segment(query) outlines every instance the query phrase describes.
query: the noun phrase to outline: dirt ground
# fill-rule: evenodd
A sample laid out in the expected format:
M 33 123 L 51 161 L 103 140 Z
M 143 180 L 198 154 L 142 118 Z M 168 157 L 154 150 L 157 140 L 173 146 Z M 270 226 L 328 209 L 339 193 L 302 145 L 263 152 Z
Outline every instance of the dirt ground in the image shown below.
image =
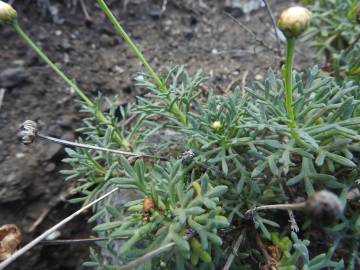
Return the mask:
M 10 27 L 0 26 L 0 89 L 5 89 L 0 112 L 0 224 L 15 223 L 23 229 L 26 243 L 77 209 L 79 205 L 72 205 L 61 199 L 63 194 L 67 194 L 72 184 L 64 182 L 64 178 L 58 171 L 64 167 L 61 161 L 65 154 L 61 146 L 40 142 L 27 148 L 17 142 L 16 135 L 19 124 L 28 119 L 39 122 L 43 133 L 72 140 L 76 138 L 75 129 L 81 126 L 81 118 L 74 93 L 40 60 L 32 50 L 28 49 Z M 248 84 L 256 78 L 262 80 L 268 68 L 279 69 L 279 60 L 274 52 L 262 46 L 224 11 L 229 12 L 257 35 L 258 39 L 276 49 L 276 43 L 270 18 L 265 8 L 261 8 L 248 14 L 242 14 L 238 9 L 225 6 L 224 1 L 193 1 L 189 0 L 169 1 L 165 10 L 161 13 L 162 1 L 130 0 L 124 9 L 124 1 L 111 1 L 111 8 L 137 43 L 156 70 L 163 70 L 172 65 L 185 65 L 191 74 L 201 69 L 208 78 L 202 87 L 226 94 L 234 86 L 244 81 Z M 87 23 L 80 7 L 73 11 L 61 1 L 51 0 L 53 15 L 41 13 L 36 2 L 42 0 L 26 1 L 15 0 L 14 5 L 18 11 L 20 24 L 62 69 L 72 78 L 91 96 L 96 96 L 98 91 L 108 96 L 116 96 L 119 105 L 129 102 L 143 90 L 134 86 L 133 77 L 142 67 L 117 35 L 94 1 L 85 1 L 92 21 Z M 39 245 L 8 268 L 25 270 L 30 269 L 82 269 L 81 263 L 88 257 L 88 245 L 54 246 Z M 89 237 L 92 225 L 87 223 L 87 217 L 85 213 L 61 230 L 60 239 Z M 285 0 L 269 0 L 276 19 L 281 10 L 290 4 Z M 309 59 L 309 55 L 299 53 L 296 61 L 297 67 L 303 67 Z M 43 215 L 44 219 L 38 224 L 34 223 Z

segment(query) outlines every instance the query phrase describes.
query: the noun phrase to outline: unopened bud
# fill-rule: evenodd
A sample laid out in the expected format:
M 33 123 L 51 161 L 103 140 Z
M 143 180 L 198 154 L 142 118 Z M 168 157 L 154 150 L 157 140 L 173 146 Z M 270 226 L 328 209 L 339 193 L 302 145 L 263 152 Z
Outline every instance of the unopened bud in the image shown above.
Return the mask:
M 214 121 L 211 125 L 212 128 L 218 130 L 216 129 L 220 129 L 222 126 L 222 125 L 220 121 Z
M 340 216 L 342 212 L 342 206 L 340 200 L 337 195 L 331 192 L 324 190 L 314 193 L 309 196 L 306 202 L 306 206 L 305 210 L 310 217 L 314 220 L 318 221 L 324 224 L 330 224 L 335 222 Z
M 14 21 L 17 17 L 17 13 L 15 9 L 10 5 L 2 1 L 0 1 L 0 24 L 8 24 Z
M 291 7 L 282 12 L 279 19 L 278 24 L 279 29 L 283 32 L 286 37 L 297 37 L 301 34 L 309 27 L 310 21 L 310 11 L 303 7 L 298 6 L 294 7 Z

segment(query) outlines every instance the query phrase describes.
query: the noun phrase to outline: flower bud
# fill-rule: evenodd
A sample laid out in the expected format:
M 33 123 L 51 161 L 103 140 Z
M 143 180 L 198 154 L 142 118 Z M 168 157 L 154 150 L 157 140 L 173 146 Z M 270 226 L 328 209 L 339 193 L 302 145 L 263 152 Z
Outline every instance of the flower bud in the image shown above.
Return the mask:
M 0 1 L 0 24 L 7 24 L 13 22 L 17 17 L 17 13 L 15 9 L 10 5 L 2 1 Z
M 335 222 L 340 216 L 342 212 L 342 206 L 340 200 L 337 195 L 331 192 L 324 190 L 314 193 L 309 196 L 306 202 L 306 206 L 305 210 L 312 219 L 324 224 L 330 224 Z
M 222 126 L 222 125 L 220 121 L 214 121 L 211 125 L 212 128 L 218 130 L 216 129 L 220 129 Z
M 283 32 L 285 36 L 289 38 L 292 37 L 297 37 L 305 31 L 308 27 L 310 23 L 310 11 L 303 7 L 298 6 L 294 7 L 291 7 L 282 12 L 279 19 L 278 24 L 279 29 Z

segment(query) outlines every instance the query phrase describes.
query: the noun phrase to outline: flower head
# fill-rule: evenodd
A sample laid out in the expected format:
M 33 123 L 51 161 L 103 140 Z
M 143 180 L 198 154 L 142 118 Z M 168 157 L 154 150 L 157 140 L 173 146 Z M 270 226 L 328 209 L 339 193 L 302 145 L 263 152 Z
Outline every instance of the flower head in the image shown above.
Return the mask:
M 0 1 L 0 24 L 7 24 L 13 22 L 17 17 L 17 13 L 15 9 L 10 5 L 2 1 Z
M 306 208 L 305 210 L 313 219 L 323 223 L 327 223 L 330 224 L 336 221 L 340 216 L 342 212 L 342 206 L 340 200 L 337 195 L 331 192 L 324 190 L 314 193 L 309 196 L 306 202 Z
M 220 129 L 222 126 L 221 122 L 219 121 L 214 121 L 211 125 L 212 128 L 216 130 Z
M 279 19 L 278 24 L 279 29 L 283 32 L 286 37 L 297 37 L 305 31 L 308 27 L 310 23 L 310 11 L 303 7 L 298 6 L 294 7 L 291 7 L 282 12 Z

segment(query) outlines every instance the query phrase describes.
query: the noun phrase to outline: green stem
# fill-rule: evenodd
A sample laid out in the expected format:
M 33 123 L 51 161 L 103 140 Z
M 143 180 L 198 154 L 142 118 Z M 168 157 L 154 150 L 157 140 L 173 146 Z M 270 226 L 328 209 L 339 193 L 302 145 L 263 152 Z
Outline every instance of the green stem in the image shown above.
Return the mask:
M 293 103 L 292 92 L 293 88 L 292 77 L 292 73 L 294 56 L 295 42 L 295 38 L 288 38 L 287 41 L 287 51 L 285 67 L 285 81 L 286 103 L 286 108 L 288 116 L 288 117 L 291 121 L 290 125 L 288 126 L 291 128 L 296 128 L 296 123 L 293 111 Z
M 161 92 L 168 93 L 167 85 L 162 81 L 141 52 L 115 17 L 107 5 L 104 0 L 97 0 L 101 8 L 115 28 L 119 34 L 130 48 L 134 54 L 140 61 L 144 66 L 148 73 L 150 75 Z M 187 125 L 187 120 L 185 115 L 180 109 L 176 103 L 173 103 L 170 109 L 172 113 L 178 117 L 181 122 L 185 125 Z M 170 101 L 170 97 L 166 98 Z
M 54 64 L 42 51 L 31 39 L 22 29 L 17 22 L 13 22 L 12 26 L 19 36 L 24 40 L 26 44 L 30 46 L 54 71 L 74 90 L 89 107 L 93 107 L 94 103 L 89 99 L 77 85 L 72 81 Z
M 103 113 L 103 112 L 98 109 L 95 105 L 84 93 L 80 88 L 61 71 L 46 55 L 31 39 L 22 29 L 18 23 L 15 20 L 11 25 L 18 35 L 22 38 L 24 42 L 32 48 L 40 57 L 44 61 L 52 68 L 54 72 L 62 78 L 78 95 L 86 104 L 87 106 L 95 109 L 95 113 L 96 117 L 102 123 L 107 125 L 111 125 Z M 114 135 L 116 142 L 126 148 L 129 148 L 129 144 L 117 131 Z

